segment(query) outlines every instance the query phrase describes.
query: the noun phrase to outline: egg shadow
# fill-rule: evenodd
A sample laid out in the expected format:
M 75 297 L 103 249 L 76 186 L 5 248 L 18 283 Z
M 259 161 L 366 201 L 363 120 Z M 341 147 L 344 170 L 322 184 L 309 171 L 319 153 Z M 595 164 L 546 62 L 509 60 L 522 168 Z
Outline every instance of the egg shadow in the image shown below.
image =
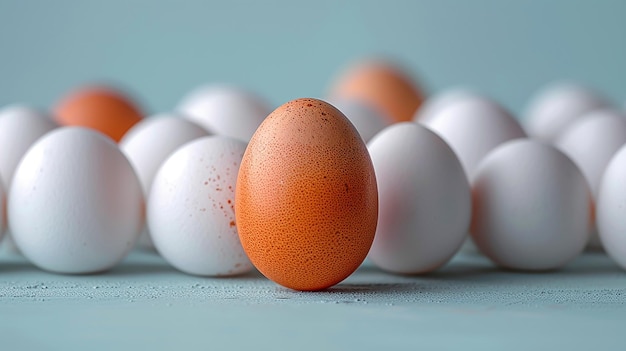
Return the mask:
M 463 261 L 457 261 L 449 262 L 442 267 L 430 272 L 413 274 L 395 273 L 386 271 L 372 264 L 364 264 L 355 272 L 362 278 L 366 276 L 378 276 L 382 275 L 390 277 L 396 277 L 399 279 L 408 279 L 417 281 L 424 280 L 457 280 L 461 281 L 466 280 L 475 280 L 480 277 L 503 273 L 505 270 L 484 259 L 479 260 Z
M 174 274 L 180 272 L 165 262 L 161 263 L 141 262 L 124 262 L 109 270 L 98 273 L 92 275 L 121 276 L 156 274 Z

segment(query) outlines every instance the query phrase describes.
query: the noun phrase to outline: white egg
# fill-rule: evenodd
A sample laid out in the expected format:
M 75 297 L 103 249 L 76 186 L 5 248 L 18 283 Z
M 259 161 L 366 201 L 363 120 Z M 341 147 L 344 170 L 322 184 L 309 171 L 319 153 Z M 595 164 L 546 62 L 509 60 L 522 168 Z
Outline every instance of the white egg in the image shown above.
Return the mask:
M 449 89 L 428 98 L 418 109 L 413 117 L 413 121 L 427 124 L 426 123 L 439 113 L 439 111 L 457 101 L 465 99 L 481 99 L 482 97 L 478 94 L 468 89 L 462 88 L 452 88 L 454 89 Z
M 373 136 L 384 128 L 389 125 L 388 119 L 382 115 L 374 108 L 359 100 L 333 100 L 331 103 L 345 115 L 355 127 L 364 141 L 368 142 Z
M 119 145 L 133 166 L 140 180 L 144 193 L 147 198 L 155 175 L 162 163 L 180 146 L 192 140 L 209 135 L 207 131 L 195 123 L 172 114 L 163 114 L 144 119 L 128 131 L 120 141 Z M 154 247 L 146 227 L 139 238 L 139 245 L 148 248 Z
M 514 118 L 495 102 L 485 98 L 476 97 L 458 100 L 441 109 L 438 113 L 424 123 L 429 128 L 434 131 L 446 141 L 455 152 L 461 163 L 467 176 L 471 179 L 479 163 L 485 155 L 500 144 L 513 139 L 526 137 L 522 128 Z
M 626 143 L 626 116 L 619 112 L 606 109 L 594 111 L 586 114 L 561 133 L 554 144 L 567 155 L 578 165 L 589 184 L 595 199 L 599 190 L 601 178 L 610 160 L 620 147 Z M 594 228 L 589 244 L 590 248 L 596 249 L 601 248 L 601 243 Z
M 584 248 L 588 240 L 591 217 L 591 199 L 589 187 L 581 172 L 571 159 L 553 146 L 537 141 L 525 139 L 510 141 L 493 150 L 482 162 L 472 183 L 473 203 L 473 211 L 471 233 L 476 244 L 482 252 L 499 265 L 512 269 L 531 270 L 545 270 L 559 268 L 577 256 Z
M 198 139 L 186 144 L 173 153 L 160 168 L 154 180 L 148 201 L 147 212 L 147 219 L 153 241 L 159 253 L 174 267 L 186 273 L 207 276 L 220 276 L 240 274 L 251 270 L 252 266 L 241 246 L 235 221 L 234 205 L 236 180 L 239 168 L 246 146 L 245 142 L 222 136 L 211 136 Z
M 4 187 L 0 181 L 0 239 L 1 241 L 3 237 L 6 230 L 6 196 L 5 192 Z
M 100 133 L 81 127 L 66 127 L 50 132 L 36 142 L 26 153 L 17 168 L 9 191 L 7 208 L 10 229 L 18 247 L 29 260 L 42 269 L 63 273 L 89 273 L 107 270 L 123 259 L 135 243 L 143 222 L 143 197 L 140 183 L 130 163 L 114 142 Z
M 626 141 L 626 116 L 617 111 L 605 109 L 594 111 L 586 114 L 563 132 L 555 141 L 555 145 L 566 154 L 578 165 L 588 181 L 594 194 L 596 194 L 599 188 L 601 177 L 611 158 Z
M 57 127 L 57 124 L 49 117 L 45 114 L 31 107 L 22 105 L 11 105 L 0 110 L 0 150 L 2 150 L 2 157 L 0 160 L 0 175 L 6 190 L 10 186 L 15 169 L 24 154 L 33 143 L 43 135 Z
M 549 142 L 553 142 L 558 136 L 563 131 L 573 122 L 587 113 L 599 108 L 608 107 L 608 102 L 593 91 L 585 87 L 579 85 L 568 83 L 558 83 L 546 87 L 534 96 L 529 103 L 525 116 L 525 127 L 530 137 Z
M 596 211 L 596 222 L 600 239 L 603 247 L 610 257 L 620 266 L 624 269 L 626 269 L 626 173 L 626 144 L 617 151 L 603 174 L 598 193 Z
M 368 257 L 379 267 L 390 272 L 412 274 L 430 272 L 442 266 L 457 252 L 467 235 L 471 216 L 471 202 L 470 187 L 460 162 L 450 147 L 435 133 L 418 124 L 407 122 L 392 125 L 375 136 L 368 145 L 376 176 L 379 194 L 379 208 L 378 223 L 375 238 Z
M 178 111 L 210 132 L 239 139 L 248 142 L 256 130 L 271 111 L 269 105 L 259 97 L 247 91 L 238 88 L 227 86 L 216 85 L 212 86 L 202 86 L 193 91 L 184 98 L 178 107 Z
M 0 177 L 3 184 L 3 188 L 8 192 L 16 167 L 24 154 L 33 143 L 43 135 L 57 127 L 57 124 L 48 116 L 44 113 L 34 108 L 24 105 L 11 105 L 0 109 L 0 149 L 2 153 L 2 157 L 0 157 Z M 8 234 L 3 244 L 11 252 L 18 251 L 11 239 L 10 233 Z

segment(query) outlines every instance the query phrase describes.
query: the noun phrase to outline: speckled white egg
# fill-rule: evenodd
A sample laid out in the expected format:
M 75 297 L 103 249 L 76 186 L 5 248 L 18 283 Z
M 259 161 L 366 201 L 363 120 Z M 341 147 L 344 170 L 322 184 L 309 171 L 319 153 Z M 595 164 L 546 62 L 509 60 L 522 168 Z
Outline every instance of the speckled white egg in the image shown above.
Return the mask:
M 243 141 L 248 142 L 256 130 L 271 111 L 269 105 L 258 96 L 248 91 L 235 87 L 223 85 L 211 85 L 209 86 L 202 86 L 194 90 L 185 97 L 178 106 L 178 111 L 210 132 L 239 139 Z
M 368 148 L 375 171 L 379 195 L 378 224 L 374 241 L 368 256 L 381 269 L 395 273 L 413 274 L 430 272 L 442 266 L 457 252 L 467 235 L 471 216 L 471 201 L 470 188 L 461 164 L 452 149 L 437 135 L 425 127 L 414 123 L 405 122 L 393 125 L 383 130 L 370 141 Z
M 525 116 L 525 127 L 529 136 L 543 141 L 552 142 L 572 123 L 583 115 L 596 109 L 609 107 L 608 102 L 602 97 L 587 87 L 571 83 L 555 83 L 538 92 L 530 101 Z
M 626 145 L 623 145 L 616 153 L 609 163 L 602 177 L 597 197 L 596 214 L 596 221 L 599 237 L 603 247 L 609 256 L 620 266 L 626 270 L 626 162 Z
M 18 247 L 29 260 L 42 269 L 62 273 L 88 273 L 104 271 L 112 267 L 124 258 L 135 243 L 143 223 L 143 196 L 140 183 L 130 163 L 113 140 L 96 131 L 79 127 L 64 127 L 51 132 L 38 140 L 26 153 L 17 168 L 8 195 L 8 220 L 11 232 Z
M 471 179 L 479 163 L 486 154 L 502 143 L 513 139 L 524 138 L 526 135 L 519 123 L 506 111 L 496 103 L 486 98 L 474 97 L 457 100 L 440 109 L 438 113 L 423 123 L 446 141 L 455 152 L 461 163 L 469 179 Z
M 595 199 L 598 192 L 602 176 L 610 160 L 620 147 L 626 143 L 626 116 L 622 113 L 615 110 L 601 109 L 586 114 L 561 133 L 554 144 L 567 155 L 578 165 L 589 184 Z M 589 243 L 590 248 L 598 249 L 602 246 L 594 228 Z
M 390 124 L 390 118 L 384 116 L 374 108 L 361 100 L 349 100 L 344 99 L 340 100 L 334 100 L 330 102 L 346 116 L 355 127 L 364 141 L 367 142 L 377 133 Z
M 188 120 L 172 114 L 162 114 L 145 119 L 138 123 L 129 130 L 120 141 L 119 145 L 133 166 L 140 180 L 144 193 L 147 198 L 155 175 L 162 163 L 180 146 L 195 139 L 210 135 L 207 131 L 198 125 Z M 145 227 L 139 239 L 139 246 L 150 248 L 154 248 L 147 229 Z
M 162 165 L 154 179 L 147 207 L 147 221 L 154 244 L 160 254 L 174 267 L 189 274 L 208 276 L 223 276 L 241 274 L 251 270 L 252 266 L 240 243 L 234 214 L 235 187 L 239 168 L 247 144 L 235 139 L 222 136 L 209 136 L 187 143 L 175 151 Z
M 473 206 L 471 233 L 476 244 L 481 251 L 496 263 L 506 268 L 525 270 L 546 270 L 559 268 L 577 256 L 583 249 L 588 241 L 591 216 L 591 199 L 589 187 L 582 173 L 570 158 L 553 146 L 537 141 L 526 139 L 510 141 L 500 146 L 487 155 L 481 163 L 472 182 Z
M 476 99 L 474 98 L 483 99 L 480 95 L 466 88 L 451 88 L 428 98 L 418 109 L 413 117 L 413 121 L 427 124 L 426 123 L 440 112 L 439 111 L 457 101 L 465 99 Z

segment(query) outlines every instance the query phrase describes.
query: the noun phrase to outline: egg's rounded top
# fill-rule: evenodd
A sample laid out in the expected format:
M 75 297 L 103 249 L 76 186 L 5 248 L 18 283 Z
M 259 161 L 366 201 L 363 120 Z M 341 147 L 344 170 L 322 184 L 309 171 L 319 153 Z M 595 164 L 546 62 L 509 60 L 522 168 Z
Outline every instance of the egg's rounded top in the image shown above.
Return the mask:
M 378 206 L 376 181 L 373 166 L 366 147 L 356 129 L 338 109 L 321 100 L 302 98 L 285 103 L 269 115 L 254 134 L 243 157 L 237 183 L 235 209 L 240 239 L 248 256 L 261 273 L 283 286 L 298 290 L 321 290 L 338 283 L 357 269 L 366 256 L 372 243 L 376 227 Z
M 366 60 L 355 64 L 336 80 L 330 92 L 331 98 L 342 98 L 363 100 L 375 106 L 392 121 L 410 121 L 424 99 L 422 93 L 412 80 L 409 74 L 397 65 L 384 60 Z
M 139 108 L 127 95 L 119 90 L 107 86 L 95 85 L 81 88 L 69 94 L 59 101 L 55 110 L 55 116 L 58 122 L 63 125 L 88 127 L 97 130 L 118 142 L 129 129 L 143 118 L 142 113 Z
M 585 115 L 585 114 L 597 109 L 610 107 L 610 103 L 598 92 L 586 86 L 572 82 L 555 82 L 538 91 L 534 97 L 532 97 L 528 104 L 524 119 L 526 130 L 530 137 L 548 142 L 554 142 L 564 130 L 568 128 L 572 123 Z
M 359 138 L 358 132 L 345 115 L 334 106 L 324 101 L 312 98 L 300 98 L 288 102 L 279 107 L 270 114 L 257 130 L 252 139 L 257 142 L 274 140 L 279 136 L 283 145 L 292 143 L 301 144 L 305 143 L 309 147 L 314 147 L 318 145 L 323 145 L 327 146 L 334 143 L 345 144 L 353 142 L 352 138 Z M 273 137 L 268 137 L 270 132 Z

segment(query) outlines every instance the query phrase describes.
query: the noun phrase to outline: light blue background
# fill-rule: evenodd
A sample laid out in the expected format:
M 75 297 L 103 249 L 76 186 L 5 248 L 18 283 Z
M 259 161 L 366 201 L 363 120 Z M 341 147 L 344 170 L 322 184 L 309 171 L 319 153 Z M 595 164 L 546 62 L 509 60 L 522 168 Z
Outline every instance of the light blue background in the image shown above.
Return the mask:
M 572 1 L 433 0 L 429 1 L 151 1 L 147 0 L 69 1 L 0 0 L 0 105 L 26 101 L 46 108 L 72 87 L 95 80 L 118 82 L 134 93 L 150 113 L 172 109 L 184 93 L 204 82 L 231 82 L 253 89 L 277 105 L 293 98 L 305 96 L 323 97 L 334 76 L 353 59 L 372 54 L 383 54 L 396 58 L 409 67 L 422 85 L 431 92 L 457 85 L 473 87 L 496 98 L 514 111 L 520 112 L 534 90 L 556 79 L 578 80 L 597 88 L 619 105 L 626 99 L 626 0 Z

